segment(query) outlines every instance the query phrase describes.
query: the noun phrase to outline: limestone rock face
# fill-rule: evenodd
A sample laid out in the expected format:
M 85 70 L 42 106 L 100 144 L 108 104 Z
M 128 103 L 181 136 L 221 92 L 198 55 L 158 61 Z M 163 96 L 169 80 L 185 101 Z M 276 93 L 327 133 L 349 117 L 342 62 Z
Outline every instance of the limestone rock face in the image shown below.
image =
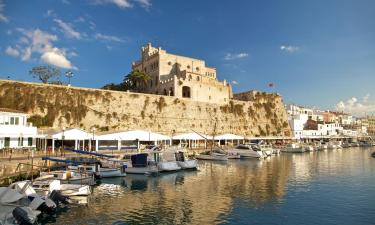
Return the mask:
M 252 92 L 246 97 L 240 98 L 238 94 L 226 104 L 216 104 L 193 101 L 189 99 L 172 97 L 167 96 L 103 90 L 31 83 L 2 80 L 0 84 L 0 108 L 9 108 L 23 111 L 30 114 L 29 121 L 39 127 L 75 127 L 89 130 L 95 127 L 99 131 L 108 131 L 138 129 L 144 129 L 169 135 L 195 131 L 213 135 L 215 122 L 217 126 L 215 134 L 232 133 L 244 136 L 287 136 L 291 135 L 286 113 L 281 96 L 274 94 Z M 247 95 L 242 93 L 243 97 Z

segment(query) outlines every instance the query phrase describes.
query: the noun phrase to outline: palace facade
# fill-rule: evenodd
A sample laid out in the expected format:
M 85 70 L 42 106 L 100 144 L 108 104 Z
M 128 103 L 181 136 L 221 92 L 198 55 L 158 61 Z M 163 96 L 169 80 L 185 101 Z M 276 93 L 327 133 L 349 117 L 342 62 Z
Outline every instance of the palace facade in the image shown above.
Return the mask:
M 233 95 L 231 85 L 225 81 L 221 81 L 217 80 L 216 72 L 216 68 L 206 66 L 205 61 L 188 57 L 171 54 L 160 48 L 155 48 L 149 42 L 147 45 L 141 48 L 141 59 L 132 63 L 132 70 L 142 71 L 148 74 L 151 78 L 144 90 L 145 93 L 173 96 L 181 98 L 189 98 L 195 101 L 207 102 L 221 104 L 227 104 Z

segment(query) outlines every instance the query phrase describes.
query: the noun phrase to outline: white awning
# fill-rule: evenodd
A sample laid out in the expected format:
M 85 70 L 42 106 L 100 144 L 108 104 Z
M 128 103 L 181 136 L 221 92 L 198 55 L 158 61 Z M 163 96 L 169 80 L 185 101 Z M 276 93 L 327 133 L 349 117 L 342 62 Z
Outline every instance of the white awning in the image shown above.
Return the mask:
M 87 132 L 83 130 L 75 128 L 71 128 L 73 129 L 59 130 L 52 130 L 54 129 L 46 130 L 38 130 L 39 133 L 38 134 L 39 136 L 43 136 L 48 139 L 53 139 L 62 140 L 63 135 L 64 136 L 64 140 L 84 140 L 93 139 L 94 134 L 92 133 Z
M 228 134 L 224 134 L 216 136 L 215 137 L 214 139 L 217 140 L 242 140 L 245 138 L 243 137 L 238 135 L 227 133 Z
M 95 139 L 102 140 L 130 140 L 149 141 L 153 141 L 170 140 L 170 137 L 168 136 L 152 132 L 141 130 L 133 130 L 131 131 L 117 132 L 95 136 Z
M 175 140 L 204 140 L 208 139 L 211 140 L 212 138 L 212 136 L 207 135 L 203 134 L 199 134 L 194 132 L 192 133 L 186 133 L 174 136 L 173 137 L 172 139 Z

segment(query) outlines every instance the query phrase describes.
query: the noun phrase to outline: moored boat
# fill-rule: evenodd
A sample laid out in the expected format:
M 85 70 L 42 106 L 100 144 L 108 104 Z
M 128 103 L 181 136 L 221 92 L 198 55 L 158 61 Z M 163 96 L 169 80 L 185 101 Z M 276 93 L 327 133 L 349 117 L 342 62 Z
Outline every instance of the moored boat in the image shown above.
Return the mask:
M 232 154 L 236 154 L 240 155 L 241 158 L 263 158 L 265 155 L 261 149 L 259 148 L 253 147 L 252 145 L 246 144 L 239 144 L 241 145 L 237 145 L 235 148 L 231 149 L 228 150 L 228 153 Z M 268 153 L 271 154 L 273 153 Z
M 228 155 L 223 150 L 215 149 L 211 151 L 202 152 L 194 158 L 201 160 L 205 160 L 222 161 L 227 161 L 228 159 Z
M 301 153 L 305 152 L 305 149 L 303 147 L 296 143 L 291 143 L 293 144 L 289 144 L 281 151 L 285 152 L 292 153 Z
M 149 155 L 148 153 L 141 153 L 137 154 L 131 155 L 131 165 L 130 163 L 129 167 L 125 168 L 125 172 L 129 174 L 151 174 L 158 173 L 158 169 L 156 166 L 156 164 L 148 163 L 148 159 L 147 159 Z
M 62 195 L 67 196 L 86 196 L 91 195 L 92 191 L 89 185 L 71 184 L 61 184 L 60 180 L 51 179 L 51 177 L 47 176 L 43 176 L 45 177 L 40 177 L 35 180 L 32 185 L 35 190 L 36 191 L 41 194 L 49 194 L 55 190 L 60 191 Z

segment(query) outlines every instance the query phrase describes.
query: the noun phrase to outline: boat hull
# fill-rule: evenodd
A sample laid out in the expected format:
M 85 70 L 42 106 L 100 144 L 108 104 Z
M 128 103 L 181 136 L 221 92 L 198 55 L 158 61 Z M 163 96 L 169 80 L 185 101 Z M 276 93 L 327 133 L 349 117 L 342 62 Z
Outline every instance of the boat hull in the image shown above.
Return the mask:
M 177 165 L 183 169 L 197 169 L 197 160 L 187 160 L 183 161 L 177 161 Z
M 144 174 L 157 173 L 158 171 L 159 170 L 155 167 L 129 167 L 125 169 L 125 172 L 128 174 Z
M 228 159 L 229 158 L 225 155 L 220 156 L 222 155 L 199 155 L 195 157 L 197 158 L 196 159 L 202 160 L 206 160 L 221 161 L 227 161 Z
M 255 151 L 248 149 L 250 150 L 229 150 L 228 153 L 232 155 L 240 155 L 241 158 L 260 158 L 264 157 L 262 152 L 260 151 Z
M 100 168 L 100 169 L 99 173 L 101 178 L 119 177 L 127 176 L 126 175 L 126 174 L 121 172 L 121 169 L 104 168 Z
M 159 162 L 157 166 L 160 173 L 161 172 L 165 172 L 176 171 L 181 170 L 181 167 L 176 163 L 178 162 Z

